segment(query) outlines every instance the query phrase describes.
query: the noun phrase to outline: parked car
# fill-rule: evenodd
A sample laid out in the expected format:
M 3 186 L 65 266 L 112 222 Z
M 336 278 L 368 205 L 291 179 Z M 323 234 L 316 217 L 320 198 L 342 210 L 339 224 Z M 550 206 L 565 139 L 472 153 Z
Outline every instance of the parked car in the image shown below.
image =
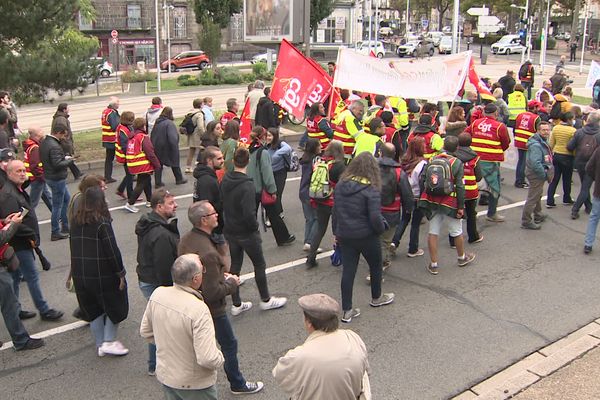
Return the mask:
M 433 31 L 429 31 L 425 36 L 425 38 L 429 40 L 433 43 L 434 47 L 438 47 L 440 43 L 441 39 L 444 35 L 444 33 L 443 32 Z
M 405 44 L 398 47 L 397 50 L 397 54 L 399 57 L 410 56 L 416 57 L 418 54 L 432 56 L 434 53 L 434 48 L 433 44 L 429 41 L 425 40 L 411 40 Z
M 173 72 L 183 68 L 198 68 L 201 70 L 207 67 L 210 63 L 208 56 L 202 51 L 185 51 L 161 63 L 161 70 L 169 70 Z
M 379 28 L 379 35 L 384 36 L 388 36 L 393 34 L 393 29 L 389 27 L 383 27 Z
M 356 47 L 356 51 L 362 54 L 370 55 L 371 51 L 375 54 L 377 58 L 383 58 L 386 53 L 383 43 L 379 41 L 375 42 L 370 42 L 366 41 L 368 42 L 363 42 L 357 43 Z
M 452 45 L 453 43 L 452 36 L 442 36 L 442 37 L 439 44 L 438 49 L 439 54 L 451 54 L 452 50 Z
M 104 63 L 98 65 L 99 72 L 100 76 L 105 77 L 103 78 L 109 77 L 113 72 L 113 64 L 107 61 L 102 62 Z
M 252 58 L 250 61 L 251 64 L 255 64 L 261 62 L 266 63 L 268 58 L 268 53 L 264 52 L 266 53 L 261 53 L 254 56 Z M 272 54 L 272 58 L 271 58 L 273 63 L 277 62 L 277 55 L 274 51 Z
M 491 45 L 491 50 L 493 54 L 503 54 L 508 55 L 516 53 L 522 53 L 526 48 L 521 45 L 519 35 L 504 35 L 500 40 L 496 42 Z

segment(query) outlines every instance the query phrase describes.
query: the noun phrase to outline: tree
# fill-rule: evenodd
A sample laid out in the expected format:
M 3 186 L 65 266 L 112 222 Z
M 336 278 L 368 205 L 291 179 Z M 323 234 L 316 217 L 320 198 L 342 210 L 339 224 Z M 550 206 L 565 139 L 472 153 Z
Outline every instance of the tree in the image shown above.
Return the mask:
M 202 25 L 202 29 L 199 31 L 198 36 L 199 44 L 203 50 L 207 53 L 214 67 L 217 65 L 217 60 L 220 54 L 221 50 L 221 26 L 207 19 Z
M 242 9 L 242 0 L 194 0 L 194 9 L 196 17 L 196 22 L 202 26 L 198 35 L 199 41 L 209 56 L 213 65 L 216 66 L 217 58 L 220 53 L 220 45 L 222 37 L 221 30 L 229 25 L 231 16 L 236 13 L 239 13 Z
M 310 29 L 312 34 L 317 27 L 319 22 L 328 17 L 332 12 L 334 8 L 334 0 L 310 0 Z

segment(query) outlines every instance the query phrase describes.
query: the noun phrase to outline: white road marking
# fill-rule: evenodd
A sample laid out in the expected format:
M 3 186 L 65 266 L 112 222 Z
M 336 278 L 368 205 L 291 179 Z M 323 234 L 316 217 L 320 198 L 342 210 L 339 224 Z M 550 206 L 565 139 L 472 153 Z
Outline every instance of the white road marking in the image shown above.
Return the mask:
M 84 321 L 78 321 L 37 333 L 32 335 L 32 337 L 40 338 L 44 338 L 63 333 L 88 325 L 88 323 Z M 268 268 L 266 270 L 266 274 L 269 274 L 286 270 L 304 264 L 306 260 L 306 256 L 301 258 Z M 498 207 L 497 210 L 501 211 L 519 207 L 524 205 L 526 201 L 521 201 Z M 240 275 L 240 279 L 244 281 L 254 278 L 254 272 Z M 334 252 L 331 250 L 318 255 L 316 259 L 320 259 L 328 257 Z M 2 351 L 13 347 L 11 342 L 6 342 L 0 349 Z M 188 198 L 192 196 L 191 194 L 176 196 L 176 199 Z M 488 211 L 484 210 L 477 213 L 477 216 L 485 216 Z M 300 180 L 300 177 L 295 177 L 293 178 L 289 178 L 288 181 Z M 111 208 L 110 210 L 124 209 L 124 206 Z M 546 200 L 548 196 L 542 196 L 541 201 Z M 43 221 L 44 223 L 48 223 L 50 221 Z

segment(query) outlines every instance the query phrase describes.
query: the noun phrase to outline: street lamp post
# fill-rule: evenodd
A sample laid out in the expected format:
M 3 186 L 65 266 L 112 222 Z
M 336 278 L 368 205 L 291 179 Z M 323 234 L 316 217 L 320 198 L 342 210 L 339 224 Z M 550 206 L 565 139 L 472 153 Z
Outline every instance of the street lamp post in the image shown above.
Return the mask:
M 170 60 L 171 58 L 171 48 L 170 25 L 170 11 L 174 9 L 174 5 L 167 5 L 166 0 L 165 0 L 163 4 L 163 9 L 165 21 L 166 36 L 167 48 L 167 59 Z M 170 66 L 166 72 L 170 73 Z
M 531 34 L 530 30 L 531 28 L 531 24 L 529 15 L 528 11 L 529 5 L 529 0 L 526 0 L 526 4 L 525 7 L 512 4 L 509 6 L 513 8 L 518 8 L 524 10 L 524 14 L 523 18 L 526 22 L 526 33 L 525 42 L 526 46 L 527 58 L 530 59 L 531 55 L 531 40 L 530 42 Z M 521 51 L 521 64 L 523 64 L 525 60 L 525 51 Z
M 159 43 L 160 37 L 159 33 L 158 14 L 158 0 L 155 0 L 155 43 L 156 58 L 157 78 L 157 89 L 160 94 L 161 90 L 161 78 L 160 57 Z
M 550 14 L 550 0 L 547 0 L 546 18 L 544 27 L 542 30 L 542 41 L 541 46 L 540 65 L 541 71 L 543 74 L 546 61 L 546 56 L 548 39 L 550 22 L 549 20 Z
M 579 73 L 581 74 L 583 71 L 584 56 L 585 52 L 586 42 L 587 29 L 587 25 L 589 14 L 588 8 L 588 4 L 586 1 L 585 10 L 584 27 L 582 43 L 581 59 L 580 64 Z
M 410 0 L 407 0 L 406 17 L 406 30 L 405 35 L 406 33 L 406 39 L 408 40 L 409 29 L 410 25 L 410 12 L 409 10 Z
M 455 54 L 460 51 L 460 46 L 458 42 L 459 24 L 460 0 L 454 0 L 453 16 L 453 20 L 452 39 L 452 53 Z

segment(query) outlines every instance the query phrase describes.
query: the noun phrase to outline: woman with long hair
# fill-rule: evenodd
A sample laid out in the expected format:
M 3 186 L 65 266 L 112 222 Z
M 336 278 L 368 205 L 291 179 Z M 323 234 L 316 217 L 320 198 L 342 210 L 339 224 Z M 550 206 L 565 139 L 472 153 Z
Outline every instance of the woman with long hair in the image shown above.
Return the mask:
M 445 132 L 447 136 L 457 136 L 466 128 L 467 124 L 465 118 L 465 112 L 463 107 L 458 106 L 454 106 L 450 111 L 448 117 L 445 127 Z
M 252 131 L 250 135 L 251 141 L 249 148 L 250 158 L 246 174 L 252 178 L 255 186 L 256 200 L 256 210 L 261 203 L 261 195 L 263 190 L 272 195 L 277 195 L 277 188 L 273 172 L 271 160 L 268 150 L 264 145 L 266 138 L 266 132 L 262 126 L 256 126 Z M 281 218 L 279 209 L 277 203 L 273 204 L 263 204 L 262 205 L 269 221 L 278 246 L 284 246 L 292 244 L 295 240 L 295 236 L 290 234 L 286 225 Z
M 226 123 L 224 128 L 223 137 L 223 141 L 220 147 L 222 153 L 224 158 L 224 165 L 226 172 L 232 172 L 234 168 L 233 161 L 233 157 L 238 145 L 239 137 L 240 139 L 239 132 L 240 126 L 238 120 L 231 120 Z
M 283 219 L 282 195 L 284 190 L 287 177 L 287 169 L 291 162 L 292 153 L 292 149 L 288 143 L 280 139 L 279 129 L 275 128 L 268 128 L 266 135 L 266 146 L 271 159 L 273 173 L 277 190 L 277 199 L 276 203 L 277 209 Z
M 305 219 L 304 240 L 303 251 L 310 251 L 312 237 L 313 237 L 317 227 L 317 221 L 316 210 L 311 203 L 309 195 L 309 187 L 315 161 L 316 157 L 321 154 L 321 144 L 319 140 L 315 138 L 309 138 L 306 143 L 304 153 L 300 159 L 301 177 L 299 188 L 299 196 L 302 206 L 303 214 Z
M 380 235 L 389 227 L 381 212 L 381 180 L 379 164 L 370 152 L 364 152 L 356 156 L 344 171 L 336 187 L 333 211 L 333 232 L 339 242 L 341 249 L 343 270 L 341 284 L 342 306 L 343 313 L 342 322 L 349 322 L 355 317 L 360 316 L 360 309 L 354 308 L 352 303 L 353 287 L 359 259 L 362 254 L 369 266 L 371 286 L 371 300 L 370 305 L 374 307 L 384 306 L 393 302 L 395 295 L 391 293 L 382 293 L 382 255 L 380 241 Z
M 415 201 L 415 205 L 411 214 L 403 211 L 400 224 L 397 226 L 395 234 L 390 245 L 390 251 L 395 252 L 404 233 L 410 222 L 411 223 L 409 245 L 407 256 L 411 258 L 424 255 L 424 250 L 419 247 L 419 234 L 421 222 L 424 216 L 422 210 L 416 206 L 421 194 L 420 183 L 420 176 L 427 162 L 424 157 L 425 145 L 424 138 L 418 137 L 409 143 L 407 151 L 401 162 L 401 168 L 408 176 Z
M 178 129 L 174 122 L 173 109 L 170 107 L 164 107 L 160 115 L 154 125 L 151 134 L 151 141 L 161 165 L 161 168 L 155 169 L 154 173 L 155 177 L 155 187 L 158 188 L 164 186 L 162 180 L 162 166 L 166 166 L 171 167 L 177 185 L 185 184 L 188 180 L 183 177 L 180 165 L 179 136 Z
M 219 147 L 219 141 L 223 135 L 223 130 L 220 121 L 212 120 L 211 122 L 207 123 L 205 132 L 201 136 L 201 146 L 205 148 L 209 146 Z M 199 154 L 198 158 L 201 156 Z
M 128 298 L 124 264 L 114 234 L 103 190 L 95 185 L 82 192 L 80 203 L 74 214 L 70 232 L 71 268 L 74 287 L 83 320 L 90 322 L 90 327 L 94 337 L 98 356 L 111 355 L 119 356 L 126 355 L 129 351 L 116 338 L 118 324 L 126 319 L 128 314 Z
M 306 122 L 307 126 L 307 134 L 309 138 L 314 138 L 320 141 L 322 151 L 325 149 L 332 139 L 334 133 L 330 123 L 325 117 L 325 109 L 322 103 L 316 102 L 311 105 L 308 113 Z
M 335 188 L 345 168 L 345 158 L 343 145 L 341 141 L 336 140 L 332 140 L 325 150 L 324 154 L 319 163 L 324 163 L 328 169 L 329 173 L 329 179 L 328 184 L 332 194 L 329 197 L 320 199 L 311 199 L 311 205 L 316 208 L 317 224 L 310 242 L 310 251 L 307 257 L 306 264 L 307 268 L 313 268 L 317 266 L 316 256 L 319 251 L 319 247 L 328 227 L 334 204 Z

